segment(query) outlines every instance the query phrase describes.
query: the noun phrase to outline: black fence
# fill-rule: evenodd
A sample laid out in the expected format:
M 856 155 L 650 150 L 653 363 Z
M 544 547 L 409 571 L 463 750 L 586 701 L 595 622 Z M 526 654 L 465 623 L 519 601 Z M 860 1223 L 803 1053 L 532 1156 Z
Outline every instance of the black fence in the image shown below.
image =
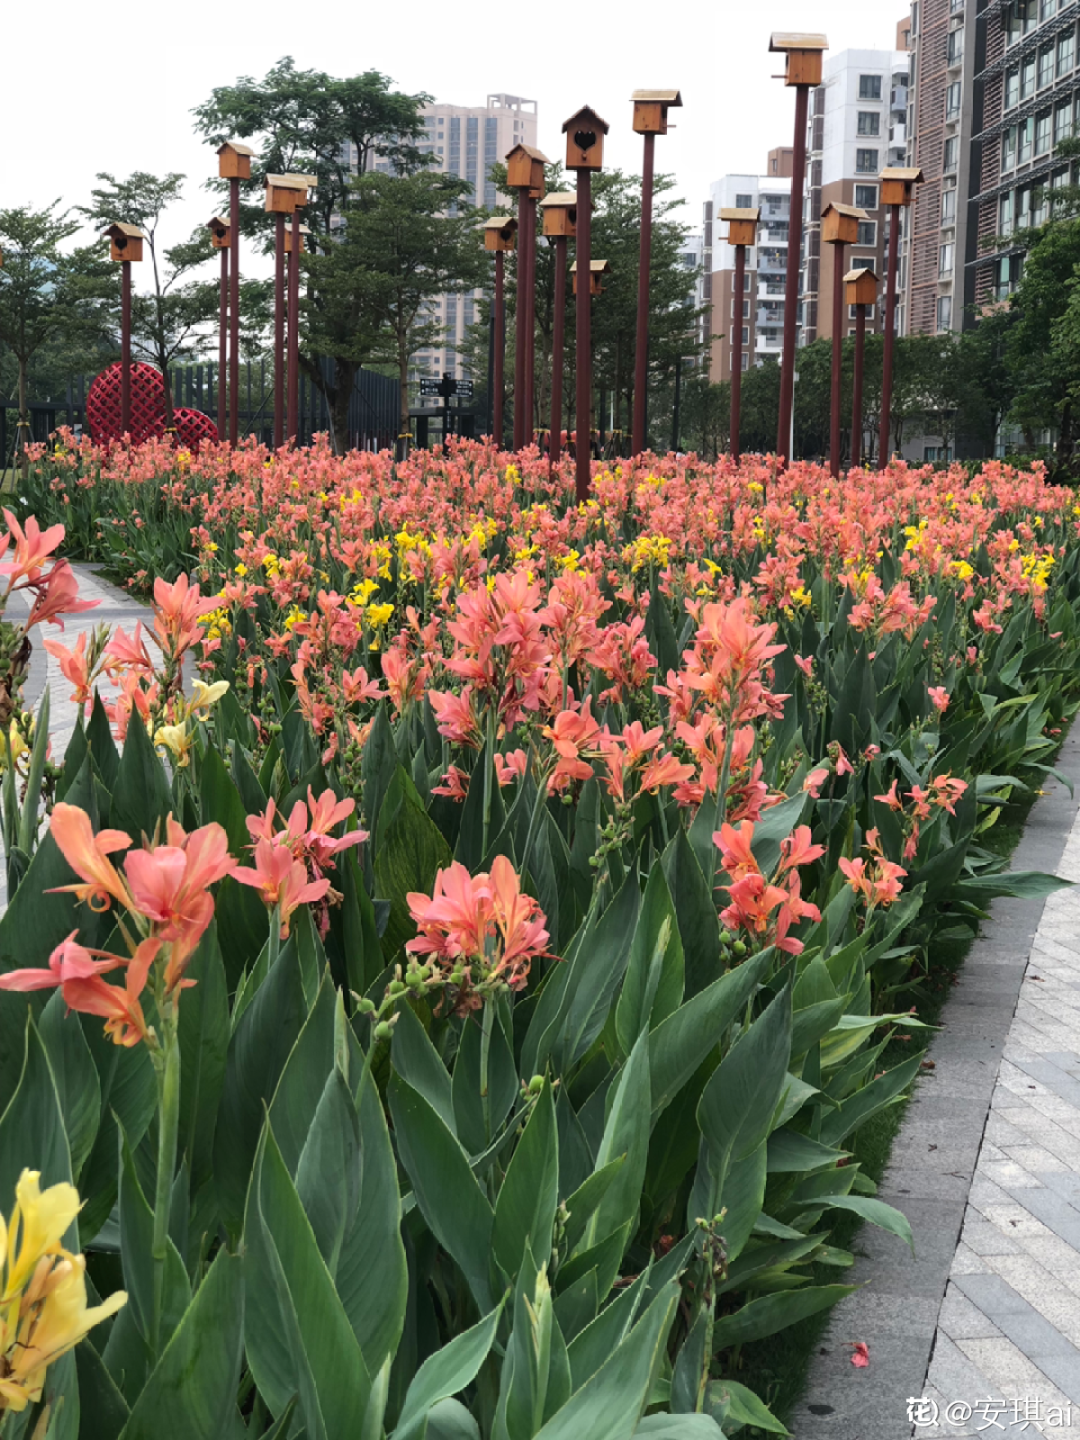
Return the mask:
M 362 368 L 356 375 L 348 411 L 347 448 L 374 450 L 394 447 L 400 428 L 398 380 Z M 269 446 L 273 440 L 273 367 L 262 360 L 241 365 L 239 424 L 240 436 L 254 435 Z M 86 428 L 86 396 L 92 377 L 78 376 L 69 381 L 64 395 L 45 401 L 31 401 L 28 405 L 32 440 L 44 442 L 59 425 Z M 174 406 L 195 408 L 216 421 L 218 398 L 218 364 L 209 363 L 175 366 L 170 372 Z M 330 430 L 330 420 L 324 395 L 308 374 L 300 371 L 297 444 L 308 445 L 316 433 Z M 18 405 L 12 400 L 0 399 L 0 454 L 6 462 L 16 448 Z M 332 361 L 323 358 L 319 365 L 327 382 L 332 378 Z

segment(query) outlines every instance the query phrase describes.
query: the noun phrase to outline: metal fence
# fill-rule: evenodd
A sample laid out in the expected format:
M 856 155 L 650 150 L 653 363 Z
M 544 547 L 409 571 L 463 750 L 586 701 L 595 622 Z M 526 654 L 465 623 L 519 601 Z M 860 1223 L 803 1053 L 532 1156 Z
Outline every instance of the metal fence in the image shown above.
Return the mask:
M 394 447 L 400 429 L 398 380 L 362 368 L 356 375 L 349 404 L 347 447 L 374 450 Z M 239 427 L 241 435 L 254 435 L 265 444 L 273 444 L 273 369 L 263 360 L 241 365 Z M 80 376 L 69 379 L 64 395 L 49 400 L 28 402 L 32 440 L 43 441 L 60 425 L 86 427 L 86 396 L 92 377 Z M 216 420 L 218 397 L 218 364 L 209 363 L 175 366 L 170 372 L 174 406 L 195 408 Z M 308 374 L 300 372 L 297 444 L 308 445 L 316 433 L 329 430 L 329 416 L 324 395 Z M 18 404 L 12 400 L 0 399 L 0 456 L 10 457 L 15 447 Z M 333 370 L 332 361 L 324 358 L 319 363 L 325 381 L 330 382 Z

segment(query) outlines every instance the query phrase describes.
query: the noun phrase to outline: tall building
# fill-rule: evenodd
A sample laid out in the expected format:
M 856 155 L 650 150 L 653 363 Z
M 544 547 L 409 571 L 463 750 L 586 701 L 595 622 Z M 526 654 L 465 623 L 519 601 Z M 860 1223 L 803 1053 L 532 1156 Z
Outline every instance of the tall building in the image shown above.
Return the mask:
M 425 106 L 422 113 L 426 136 L 418 148 L 435 157 L 435 168 L 468 180 L 474 186 L 473 203 L 490 211 L 496 209 L 497 197 L 490 170 L 519 142 L 535 147 L 537 135 L 537 102 L 501 93 L 488 95 L 484 107 L 465 107 L 439 102 Z M 462 296 L 445 295 L 432 305 L 428 316 L 445 327 L 443 344 L 419 351 L 414 361 L 418 371 L 441 375 L 445 371 L 458 372 L 458 349 L 468 328 L 479 318 L 480 291 Z M 388 170 L 389 161 L 378 160 L 375 169 Z
M 808 183 L 804 205 L 804 245 L 799 322 L 799 344 L 832 336 L 833 272 L 831 246 L 821 244 L 821 214 L 831 202 L 855 206 L 867 212 L 868 219 L 860 223 L 858 240 L 844 258 L 848 269 L 866 265 L 884 277 L 889 216 L 880 206 L 879 174 L 886 166 L 905 164 L 909 57 L 905 50 L 847 50 L 825 58 L 822 83 L 811 93 L 808 142 Z M 881 329 L 880 306 L 868 318 L 872 329 Z
M 743 368 L 778 360 L 782 352 L 787 256 L 791 197 L 790 150 L 785 164 L 784 150 L 770 152 L 768 167 L 773 173 L 762 175 L 729 175 L 714 183 L 704 207 L 703 301 L 711 306 L 710 379 L 714 382 L 730 379 L 733 326 L 742 326 Z M 744 294 L 738 298 L 734 292 L 735 250 L 723 237 L 727 227 L 719 218 L 721 208 L 758 208 L 761 212 L 756 245 L 747 250 Z

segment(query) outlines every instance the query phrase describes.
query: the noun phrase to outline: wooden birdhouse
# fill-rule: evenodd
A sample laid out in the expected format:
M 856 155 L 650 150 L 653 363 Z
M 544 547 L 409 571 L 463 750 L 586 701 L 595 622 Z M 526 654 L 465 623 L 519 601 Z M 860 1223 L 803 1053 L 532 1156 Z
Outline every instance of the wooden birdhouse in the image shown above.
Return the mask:
M 821 239 L 825 244 L 857 244 L 859 223 L 868 219 L 867 213 L 862 209 L 837 202 L 830 202 L 822 212 L 821 223 Z
M 219 178 L 249 179 L 251 175 L 251 166 L 254 149 L 238 141 L 230 140 L 223 143 L 217 150 L 219 161 Z
M 120 223 L 113 223 L 104 232 L 110 239 L 110 258 L 114 261 L 142 261 L 142 248 L 145 237 L 143 232 L 138 226 Z
M 229 223 L 221 217 L 215 215 L 207 224 L 211 237 L 211 246 L 216 250 L 226 250 L 230 248 L 230 230 Z
M 756 243 L 758 226 L 760 218 L 760 207 L 746 208 L 732 208 L 720 209 L 720 219 L 727 222 L 729 227 L 727 243 L 734 246 L 752 246 Z
M 633 129 L 636 133 L 647 134 L 666 134 L 668 129 L 668 108 L 683 106 L 679 90 L 671 90 L 638 90 L 632 93 L 633 113 Z
M 877 302 L 878 278 L 870 267 L 861 267 L 850 271 L 844 276 L 845 288 L 845 303 L 850 306 L 859 305 L 872 305 Z
M 550 238 L 574 238 L 576 233 L 577 199 L 575 192 L 552 192 L 541 203 L 544 236 Z
M 590 296 L 597 296 L 603 293 L 601 281 L 602 276 L 610 272 L 610 264 L 605 260 L 597 259 L 590 262 L 590 285 L 589 290 Z M 577 261 L 571 265 L 571 274 L 573 278 L 573 295 L 577 295 L 578 286 L 577 277 Z
M 296 175 L 277 175 L 267 174 L 266 179 L 265 212 L 270 213 L 292 214 L 295 209 L 306 207 L 307 201 L 308 177 Z
M 518 224 L 516 218 L 505 216 L 493 216 L 483 223 L 484 245 L 486 251 L 501 252 L 509 252 L 515 250 Z
M 299 231 L 299 244 L 298 249 L 301 254 L 305 253 L 305 249 L 304 236 L 311 233 L 310 228 L 302 224 L 298 227 Z M 284 249 L 286 254 L 292 254 L 292 226 L 287 226 L 285 230 L 285 240 Z
M 536 148 L 519 143 L 506 155 L 508 188 L 543 192 L 544 184 L 544 167 L 548 162 L 546 156 Z
M 567 136 L 565 169 L 599 171 L 603 163 L 603 138 L 609 131 L 609 124 L 586 105 L 564 122 L 562 129 Z
M 828 47 L 827 39 L 823 34 L 774 32 L 770 39 L 769 49 L 771 53 L 783 53 L 786 59 L 785 83 L 788 87 L 801 85 L 816 86 L 822 82 L 823 53 Z
M 914 186 L 924 180 L 923 172 L 918 167 L 888 167 L 880 173 L 881 189 L 881 205 L 909 205 L 913 197 Z

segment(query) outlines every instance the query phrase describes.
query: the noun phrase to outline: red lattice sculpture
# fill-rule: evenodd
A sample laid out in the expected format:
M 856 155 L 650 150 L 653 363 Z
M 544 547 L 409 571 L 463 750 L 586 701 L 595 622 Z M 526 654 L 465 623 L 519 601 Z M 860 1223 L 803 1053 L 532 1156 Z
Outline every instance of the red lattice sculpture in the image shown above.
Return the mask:
M 131 442 L 136 445 L 151 438 L 165 438 L 165 392 L 162 374 L 155 366 L 136 362 L 131 368 Z M 86 400 L 86 414 L 92 440 L 98 444 L 111 445 L 122 440 L 121 413 L 121 366 L 118 361 L 97 376 L 91 384 Z M 204 413 L 190 407 L 177 407 L 173 412 L 177 444 L 196 453 L 202 442 L 218 438 L 216 424 Z
M 174 409 L 174 423 L 177 434 L 177 444 L 196 454 L 202 442 L 209 441 L 216 442 L 218 438 L 217 425 L 207 415 L 193 408 L 182 407 Z
M 163 437 L 165 429 L 164 412 L 164 382 L 160 371 L 148 364 L 136 363 L 131 366 L 131 441 L 138 444 L 152 437 Z M 92 440 L 98 444 L 112 444 L 122 440 L 121 413 L 121 364 L 116 362 L 98 375 L 91 384 L 86 400 L 86 416 Z

